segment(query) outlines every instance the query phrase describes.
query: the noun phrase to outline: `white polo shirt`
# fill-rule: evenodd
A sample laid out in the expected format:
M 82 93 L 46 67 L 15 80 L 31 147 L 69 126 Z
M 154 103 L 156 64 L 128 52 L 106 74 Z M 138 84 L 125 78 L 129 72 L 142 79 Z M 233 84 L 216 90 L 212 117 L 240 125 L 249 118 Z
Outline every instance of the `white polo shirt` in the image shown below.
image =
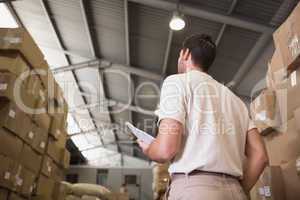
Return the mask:
M 159 121 L 165 118 L 172 118 L 182 123 L 185 128 L 181 150 L 174 159 L 171 164 L 169 170 L 170 173 L 188 173 L 196 169 L 204 171 L 226 173 L 238 177 L 242 177 L 243 173 L 243 164 L 245 157 L 245 148 L 247 131 L 255 127 L 249 117 L 248 109 L 240 99 L 226 87 L 215 80 L 207 74 L 196 70 L 193 70 L 186 73 L 169 76 L 164 82 L 161 91 L 160 103 L 159 108 L 156 112 L 159 118 Z

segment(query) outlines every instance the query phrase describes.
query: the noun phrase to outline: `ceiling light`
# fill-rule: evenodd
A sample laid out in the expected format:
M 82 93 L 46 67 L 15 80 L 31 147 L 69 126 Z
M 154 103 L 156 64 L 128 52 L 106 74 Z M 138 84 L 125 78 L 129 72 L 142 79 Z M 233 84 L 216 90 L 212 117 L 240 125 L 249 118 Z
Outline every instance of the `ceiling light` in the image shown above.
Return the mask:
M 178 12 L 174 12 L 174 14 L 169 24 L 169 27 L 173 30 L 177 31 L 182 30 L 185 26 L 186 23 L 185 23 L 184 19 L 180 16 Z

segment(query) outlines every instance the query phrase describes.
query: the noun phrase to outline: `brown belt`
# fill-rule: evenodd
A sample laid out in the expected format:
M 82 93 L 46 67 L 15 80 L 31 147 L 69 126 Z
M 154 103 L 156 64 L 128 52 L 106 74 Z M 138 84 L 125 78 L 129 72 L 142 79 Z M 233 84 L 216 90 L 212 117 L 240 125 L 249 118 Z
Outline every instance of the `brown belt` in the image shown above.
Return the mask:
M 200 171 L 202 170 L 195 170 L 187 174 L 188 176 L 203 175 L 210 175 L 224 177 L 231 178 L 235 179 L 240 180 L 239 177 L 238 177 L 224 173 L 218 172 Z M 184 173 L 173 173 L 172 176 L 181 175 L 187 175 Z

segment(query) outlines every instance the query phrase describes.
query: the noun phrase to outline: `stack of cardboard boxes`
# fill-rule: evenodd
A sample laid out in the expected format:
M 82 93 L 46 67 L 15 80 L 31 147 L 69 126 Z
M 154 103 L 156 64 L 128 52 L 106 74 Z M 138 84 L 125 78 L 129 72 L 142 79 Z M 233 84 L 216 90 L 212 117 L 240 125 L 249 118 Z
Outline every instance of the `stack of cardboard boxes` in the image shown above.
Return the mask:
M 55 197 L 60 188 L 59 182 L 64 179 L 64 172 L 68 167 L 70 158 L 70 154 L 65 148 L 67 138 L 66 127 L 66 121 L 68 108 L 62 94 L 61 89 L 55 81 L 44 58 L 42 53 L 26 30 L 21 28 L 15 29 L 5 29 L 1 28 L 0 31 L 0 164 L 0 200 L 30 199 L 43 200 L 53 199 L 60 200 Z
M 262 133 L 265 137 L 265 141 L 270 161 L 270 165 L 265 171 L 257 184 L 251 193 L 252 199 L 295 200 L 300 199 L 300 181 L 299 170 L 300 164 L 299 160 L 300 152 L 300 128 L 299 124 L 300 120 L 300 22 L 300 2 L 293 12 L 274 34 L 274 41 L 276 49 L 269 63 L 269 68 L 266 79 L 267 81 L 267 88 L 252 102 L 251 109 L 252 117 Z

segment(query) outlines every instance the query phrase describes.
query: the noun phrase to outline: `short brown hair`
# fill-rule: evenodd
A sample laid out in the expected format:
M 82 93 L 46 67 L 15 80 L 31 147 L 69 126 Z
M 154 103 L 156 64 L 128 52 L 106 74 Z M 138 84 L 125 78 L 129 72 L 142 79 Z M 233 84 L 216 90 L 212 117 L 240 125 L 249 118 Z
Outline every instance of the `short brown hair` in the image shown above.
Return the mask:
M 189 49 L 191 53 L 192 59 L 195 64 L 201 65 L 201 66 L 204 71 L 208 71 L 209 68 L 213 63 L 215 59 L 216 55 L 216 46 L 209 35 L 203 34 L 197 34 L 189 37 L 184 40 L 183 44 L 183 48 L 185 49 Z

